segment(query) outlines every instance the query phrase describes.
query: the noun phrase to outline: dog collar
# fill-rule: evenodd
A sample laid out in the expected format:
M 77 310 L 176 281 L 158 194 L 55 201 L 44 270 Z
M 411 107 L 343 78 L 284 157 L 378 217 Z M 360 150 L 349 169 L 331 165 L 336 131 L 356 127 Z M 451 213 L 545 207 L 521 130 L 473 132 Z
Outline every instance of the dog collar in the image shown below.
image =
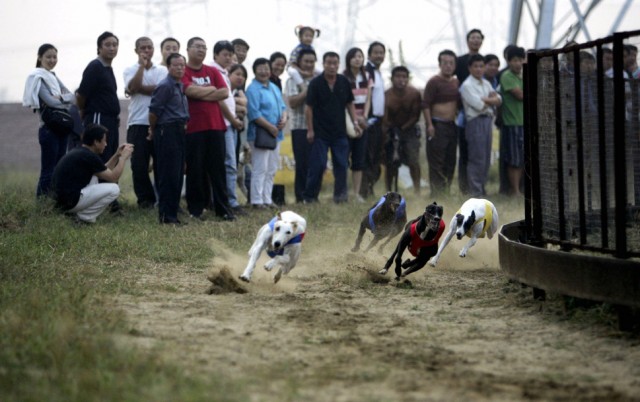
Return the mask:
M 267 250 L 267 254 L 272 258 L 278 255 L 283 255 L 285 246 L 293 244 L 301 243 L 305 235 L 304 232 L 292 238 L 283 246 L 277 251 L 273 250 Z M 274 230 L 275 224 L 277 220 L 277 217 L 275 217 L 270 221 L 269 221 L 268 225 L 272 233 Z

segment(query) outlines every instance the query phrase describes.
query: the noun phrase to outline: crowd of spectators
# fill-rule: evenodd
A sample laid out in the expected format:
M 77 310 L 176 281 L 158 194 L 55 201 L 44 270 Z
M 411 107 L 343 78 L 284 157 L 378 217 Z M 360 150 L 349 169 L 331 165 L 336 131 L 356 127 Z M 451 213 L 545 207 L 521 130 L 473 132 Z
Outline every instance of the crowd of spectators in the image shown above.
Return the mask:
M 438 54 L 438 73 L 429 78 L 422 92 L 411 85 L 411 71 L 405 66 L 395 66 L 387 78 L 381 72 L 387 47 L 376 40 L 365 51 L 354 46 L 343 56 L 331 51 L 318 56 L 312 43 L 321 31 L 306 25 L 295 28 L 299 42 L 288 55 L 279 51 L 255 59 L 251 67 L 255 78 L 249 83 L 245 63 L 250 47 L 243 39 L 216 41 L 210 56 L 207 42 L 198 36 L 188 39 L 184 56 L 177 38 L 165 38 L 160 45 L 162 63 L 153 63 L 154 42 L 146 36 L 135 40 L 136 62 L 124 70 L 124 95 L 130 98 L 126 142 L 119 145 L 120 105 L 112 61 L 118 56 L 119 38 L 109 31 L 97 37 L 97 57 L 88 63 L 77 91 L 71 92 L 53 72 L 57 62 L 57 48 L 45 43 L 38 50 L 36 68 L 28 75 L 23 104 L 40 112 L 41 169 L 36 196 L 52 196 L 60 208 L 81 222 L 93 223 L 104 210 L 121 215 L 118 183 L 125 161 L 130 158 L 134 191 L 139 208 L 157 210 L 160 224 L 183 225 L 186 218 L 203 220 L 207 211 L 219 220 L 235 220 L 249 209 L 277 209 L 272 197 L 281 141 L 290 134 L 295 164 L 294 195 L 298 203 L 318 203 L 330 151 L 334 181 L 333 202 L 338 203 L 370 199 L 385 167 L 384 190 L 397 189 L 399 165 L 408 165 L 414 192 L 421 193 L 420 148 L 424 140 L 431 197 L 449 194 L 457 166 L 459 193 L 485 198 L 495 125 L 500 128 L 499 155 L 500 192 L 520 198 L 524 162 L 523 101 L 524 97 L 522 72 L 526 57 L 525 50 L 512 44 L 504 49 L 505 68 L 496 54 L 481 55 L 484 34 L 477 28 L 467 34 L 468 53 L 459 56 L 445 48 Z M 625 78 L 638 79 L 637 47 L 625 46 Z M 56 110 L 77 124 L 66 131 L 55 128 L 47 109 Z M 584 51 L 579 60 L 586 70 L 596 65 L 592 55 Z M 602 61 L 610 74 L 612 56 L 608 48 Z M 256 141 L 264 132 L 276 141 Z M 186 210 L 179 207 L 182 194 L 186 199 Z M 424 137 L 420 128 L 421 116 L 424 120 Z M 351 192 L 348 185 L 348 169 L 351 173 Z

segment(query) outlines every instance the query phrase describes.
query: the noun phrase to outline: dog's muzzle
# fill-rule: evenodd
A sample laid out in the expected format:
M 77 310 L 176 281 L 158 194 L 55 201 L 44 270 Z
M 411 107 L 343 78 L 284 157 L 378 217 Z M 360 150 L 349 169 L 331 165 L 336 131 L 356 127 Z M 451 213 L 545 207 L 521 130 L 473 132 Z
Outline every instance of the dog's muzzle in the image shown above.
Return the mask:
M 441 218 L 435 215 L 428 215 L 428 221 L 427 226 L 429 230 L 438 231 L 440 223 Z

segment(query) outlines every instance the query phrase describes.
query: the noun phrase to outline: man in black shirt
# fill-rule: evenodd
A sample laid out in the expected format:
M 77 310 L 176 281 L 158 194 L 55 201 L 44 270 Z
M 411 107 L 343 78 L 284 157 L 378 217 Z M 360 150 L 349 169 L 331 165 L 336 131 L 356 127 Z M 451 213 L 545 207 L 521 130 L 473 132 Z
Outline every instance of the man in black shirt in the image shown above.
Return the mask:
M 82 80 L 76 94 L 78 107 L 85 127 L 91 124 L 99 124 L 105 126 L 108 130 L 107 147 L 101 157 L 105 163 L 114 155 L 119 146 L 119 122 L 120 106 L 117 94 L 117 83 L 111 66 L 113 59 L 117 56 L 119 42 L 118 38 L 111 32 L 105 32 L 99 36 L 97 42 L 98 50 L 98 57 L 89 63 L 83 73 Z
M 102 162 L 100 156 L 108 145 L 107 138 L 107 128 L 100 125 L 89 125 L 82 136 L 82 146 L 72 150 L 61 159 L 54 170 L 53 179 L 53 195 L 56 202 L 56 206 L 64 211 L 76 214 L 78 221 L 86 223 L 94 223 L 103 210 L 120 195 L 120 189 L 117 182 L 123 171 L 126 160 L 130 158 L 134 147 L 130 144 L 122 144 L 106 164 Z M 98 183 L 99 178 L 104 183 Z
M 304 203 L 317 202 L 321 180 L 327 164 L 327 153 L 331 148 L 333 169 L 335 183 L 333 199 L 337 203 L 348 201 L 347 173 L 349 145 L 346 130 L 345 107 L 353 122 L 357 121 L 353 103 L 354 99 L 350 83 L 346 77 L 337 73 L 339 66 L 339 55 L 334 52 L 326 52 L 323 57 L 323 73 L 310 81 L 306 100 L 305 113 L 308 127 L 307 139 L 312 145 L 306 186 L 303 195 Z M 354 124 L 358 137 L 363 135 L 358 125 Z

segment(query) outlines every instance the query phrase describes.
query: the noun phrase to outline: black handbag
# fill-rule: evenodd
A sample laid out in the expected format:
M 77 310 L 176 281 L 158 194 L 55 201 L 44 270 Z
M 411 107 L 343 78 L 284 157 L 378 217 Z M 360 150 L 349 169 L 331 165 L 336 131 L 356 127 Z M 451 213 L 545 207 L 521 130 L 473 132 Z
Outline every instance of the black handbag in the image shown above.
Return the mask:
M 277 138 L 273 136 L 270 132 L 261 126 L 256 124 L 255 129 L 256 136 L 255 137 L 254 145 L 256 148 L 272 150 L 276 149 L 277 143 Z
M 54 133 L 61 136 L 67 135 L 72 132 L 74 125 L 74 121 L 68 110 L 64 109 L 53 108 L 45 105 L 41 110 L 41 118 L 47 128 Z

